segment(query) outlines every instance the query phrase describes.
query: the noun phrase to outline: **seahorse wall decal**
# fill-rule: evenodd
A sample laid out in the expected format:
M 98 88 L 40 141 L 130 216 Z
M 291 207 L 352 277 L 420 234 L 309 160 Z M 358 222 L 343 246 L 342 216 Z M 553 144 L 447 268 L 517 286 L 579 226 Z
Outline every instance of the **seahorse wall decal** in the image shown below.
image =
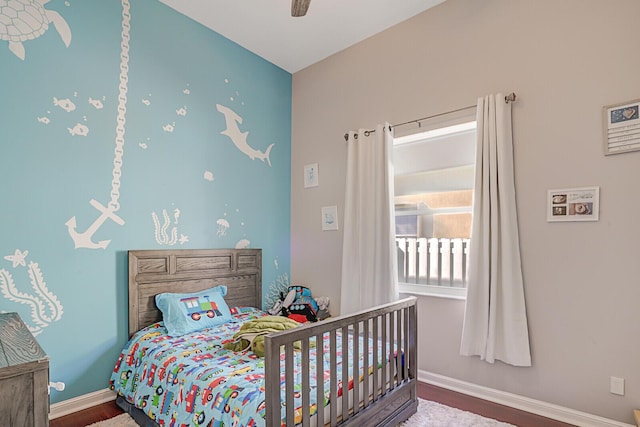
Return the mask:
M 57 297 L 48 289 L 38 264 L 34 262 L 29 262 L 28 267 L 28 272 L 33 290 L 35 291 L 35 295 L 24 293 L 19 291 L 10 272 L 5 269 L 0 269 L 0 293 L 8 300 L 22 304 L 30 305 L 31 309 L 31 319 L 35 325 L 27 324 L 27 326 L 34 336 L 40 334 L 46 326 L 54 322 L 60 320 L 63 314 L 63 308 Z

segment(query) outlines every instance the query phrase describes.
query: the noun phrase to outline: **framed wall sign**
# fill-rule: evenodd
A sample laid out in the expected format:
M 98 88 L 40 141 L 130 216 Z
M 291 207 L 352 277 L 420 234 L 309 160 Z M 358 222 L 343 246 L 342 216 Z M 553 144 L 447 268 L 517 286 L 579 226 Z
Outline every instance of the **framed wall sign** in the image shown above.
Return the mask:
M 322 230 L 325 231 L 334 230 L 338 230 L 337 206 L 328 206 L 326 207 L 322 207 Z
M 603 108 L 604 130 L 604 151 L 605 155 L 615 154 L 640 150 L 640 99 L 624 103 L 606 106 Z
M 547 221 L 551 222 L 564 221 L 598 221 L 599 217 L 599 187 L 587 187 L 583 188 L 559 189 L 548 190 L 547 207 Z
M 318 168 L 318 163 L 306 165 L 304 167 L 304 188 L 316 187 L 319 185 Z

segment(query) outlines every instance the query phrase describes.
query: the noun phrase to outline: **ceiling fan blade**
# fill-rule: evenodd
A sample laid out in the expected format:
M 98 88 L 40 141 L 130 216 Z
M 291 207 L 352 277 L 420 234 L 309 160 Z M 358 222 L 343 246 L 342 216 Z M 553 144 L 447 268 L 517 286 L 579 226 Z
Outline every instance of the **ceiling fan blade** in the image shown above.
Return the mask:
M 305 16 L 309 7 L 310 3 L 311 0 L 292 0 L 291 7 L 291 16 L 294 17 L 298 17 Z

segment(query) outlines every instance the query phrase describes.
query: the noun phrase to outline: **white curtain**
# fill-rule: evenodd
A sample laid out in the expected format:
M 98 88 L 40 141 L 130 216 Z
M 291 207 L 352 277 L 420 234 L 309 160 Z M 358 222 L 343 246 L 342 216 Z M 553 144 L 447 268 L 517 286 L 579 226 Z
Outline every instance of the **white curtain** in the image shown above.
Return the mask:
M 499 360 L 515 366 L 531 366 L 531 359 L 519 244 L 514 177 L 511 112 L 511 104 L 506 103 L 504 95 L 499 94 L 477 99 L 477 147 L 472 231 L 470 247 L 469 283 L 465 311 L 460 354 L 468 356 L 478 356 L 490 363 Z
M 347 172 L 345 202 L 341 292 L 341 313 L 346 314 L 354 312 L 398 299 L 397 282 L 397 263 L 395 238 L 394 200 L 393 139 L 389 124 L 377 125 L 375 132 L 361 130 L 357 133 L 349 132 L 348 137 Z

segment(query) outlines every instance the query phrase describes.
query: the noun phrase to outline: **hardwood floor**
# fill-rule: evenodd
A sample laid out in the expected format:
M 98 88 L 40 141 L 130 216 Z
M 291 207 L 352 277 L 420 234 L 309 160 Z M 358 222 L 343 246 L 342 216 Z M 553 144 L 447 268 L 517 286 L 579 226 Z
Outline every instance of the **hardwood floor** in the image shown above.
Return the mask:
M 424 383 L 418 381 L 418 396 L 423 399 L 434 401 L 448 406 L 475 413 L 479 415 L 515 425 L 519 427 L 576 427 L 571 424 L 565 423 L 491 402 L 485 400 Z
M 116 405 L 114 401 L 95 406 L 84 410 L 51 420 L 50 419 L 49 427 L 84 427 L 95 422 L 107 420 L 123 413 L 123 411 Z
M 572 425 L 528 413 L 512 408 L 424 383 L 418 382 L 418 397 L 423 399 L 435 401 L 446 405 L 512 424 L 521 427 L 573 427 Z M 50 427 L 84 427 L 90 424 L 117 416 L 123 411 L 116 405 L 115 401 L 100 405 L 50 421 Z

